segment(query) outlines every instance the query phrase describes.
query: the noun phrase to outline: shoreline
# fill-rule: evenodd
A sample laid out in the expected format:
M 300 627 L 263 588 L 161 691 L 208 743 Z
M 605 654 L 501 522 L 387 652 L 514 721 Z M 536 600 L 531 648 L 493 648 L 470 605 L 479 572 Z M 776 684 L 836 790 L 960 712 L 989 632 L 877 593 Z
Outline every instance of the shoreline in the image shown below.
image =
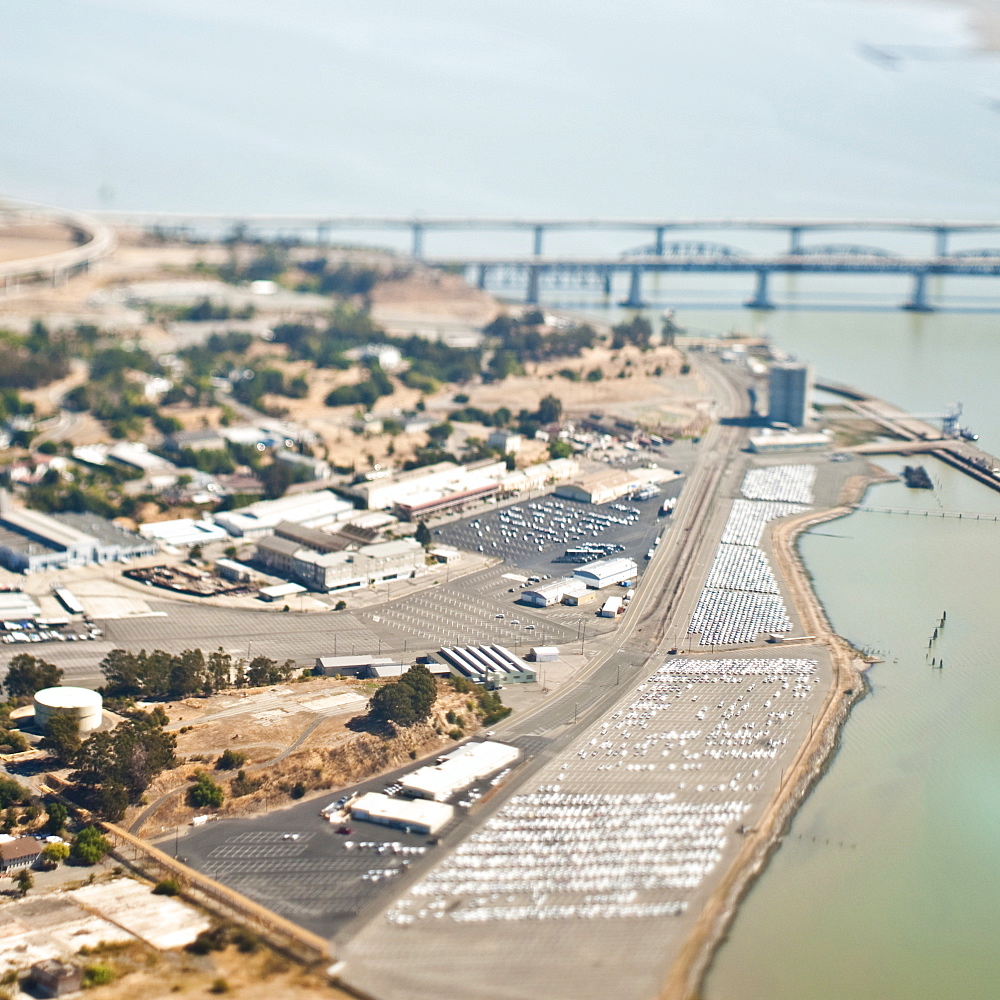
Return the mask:
M 870 665 L 846 640 L 833 631 L 798 550 L 798 538 L 810 527 L 846 516 L 872 485 L 894 478 L 873 466 L 868 475 L 850 477 L 842 487 L 839 505 L 822 511 L 812 511 L 777 525 L 771 537 L 776 562 L 804 627 L 816 636 L 816 644 L 828 648 L 834 673 L 816 724 L 809 738 L 800 746 L 788 768 L 787 775 L 754 829 L 746 837 L 742 850 L 708 900 L 672 966 L 660 992 L 660 1000 L 697 1000 L 707 975 L 746 894 L 763 873 L 802 803 L 833 761 L 843 729 L 852 708 L 869 690 L 865 672 Z

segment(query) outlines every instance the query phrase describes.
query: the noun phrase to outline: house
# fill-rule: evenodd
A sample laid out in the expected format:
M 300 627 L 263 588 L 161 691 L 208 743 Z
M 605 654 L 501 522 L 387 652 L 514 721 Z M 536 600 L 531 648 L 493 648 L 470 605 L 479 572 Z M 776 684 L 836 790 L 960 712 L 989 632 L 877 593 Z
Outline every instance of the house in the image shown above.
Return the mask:
M 10 872 L 31 867 L 41 856 L 44 844 L 32 837 L 20 837 L 0 844 L 0 872 Z

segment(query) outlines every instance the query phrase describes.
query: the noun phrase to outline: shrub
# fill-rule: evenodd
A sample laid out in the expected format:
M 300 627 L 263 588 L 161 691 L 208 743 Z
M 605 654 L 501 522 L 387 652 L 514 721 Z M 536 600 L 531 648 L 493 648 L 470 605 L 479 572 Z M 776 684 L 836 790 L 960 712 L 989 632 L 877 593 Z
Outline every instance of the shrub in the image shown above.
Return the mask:
M 84 973 L 84 985 L 87 987 L 93 987 L 110 984 L 114 979 L 115 975 L 114 971 L 110 966 L 102 964 L 96 964 L 85 968 Z
M 216 994 L 222 994 L 228 992 L 230 988 L 226 979 L 219 977 L 214 980 L 209 988 L 209 992 Z
M 221 786 L 215 783 L 206 772 L 200 770 L 195 772 L 193 785 L 188 791 L 188 803 L 195 808 L 213 807 L 217 808 L 222 805 L 224 798 L 224 792 Z
M 216 770 L 233 770 L 239 768 L 246 762 L 247 758 L 246 754 L 230 749 L 226 749 L 217 760 L 215 766 Z
M 176 879 L 170 878 L 159 881 L 151 892 L 156 895 L 175 896 L 179 894 L 180 888 L 179 884 Z
M 306 787 L 303 782 L 300 781 L 295 783 L 290 792 L 290 796 L 294 799 L 300 799 L 306 794 Z

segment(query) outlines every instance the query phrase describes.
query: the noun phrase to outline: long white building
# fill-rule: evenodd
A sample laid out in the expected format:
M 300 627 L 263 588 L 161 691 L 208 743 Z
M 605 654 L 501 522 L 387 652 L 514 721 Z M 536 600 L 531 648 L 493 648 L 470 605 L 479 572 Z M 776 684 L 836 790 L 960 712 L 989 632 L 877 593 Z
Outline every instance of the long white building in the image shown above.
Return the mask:
M 327 489 L 309 493 L 295 494 L 268 501 L 261 501 L 237 510 L 221 512 L 214 515 L 214 521 L 234 537 L 255 538 L 272 534 L 279 523 L 286 521 L 309 527 L 318 527 L 351 517 L 355 511 L 354 506 Z

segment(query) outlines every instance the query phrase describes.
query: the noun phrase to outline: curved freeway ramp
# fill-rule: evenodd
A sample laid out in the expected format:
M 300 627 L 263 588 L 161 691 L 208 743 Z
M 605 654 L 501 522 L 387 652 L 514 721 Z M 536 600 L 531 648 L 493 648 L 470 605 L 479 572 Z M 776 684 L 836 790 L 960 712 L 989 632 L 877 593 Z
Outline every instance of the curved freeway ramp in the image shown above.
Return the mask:
M 55 284 L 89 268 L 93 264 L 113 252 L 117 245 L 117 236 L 111 226 L 89 215 L 69 210 L 18 202 L 0 201 L 0 227 L 5 223 L 44 223 L 60 225 L 70 230 L 79 242 L 77 246 L 47 254 L 0 262 L 0 287 L 7 292 L 26 282 L 48 281 Z

